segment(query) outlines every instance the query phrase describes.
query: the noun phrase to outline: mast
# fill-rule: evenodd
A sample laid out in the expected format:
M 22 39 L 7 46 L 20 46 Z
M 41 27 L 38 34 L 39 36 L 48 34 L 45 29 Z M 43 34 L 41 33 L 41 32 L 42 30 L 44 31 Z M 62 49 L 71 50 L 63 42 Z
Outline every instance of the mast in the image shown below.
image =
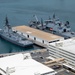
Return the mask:
M 11 25 L 10 27 L 9 22 L 7 17 L 6 15 L 5 22 L 5 26 L 9 27 L 7 28 L 10 29 L 11 29 Z
M 43 28 L 43 19 L 41 17 L 41 25 Z
M 55 12 L 53 15 L 53 19 L 55 19 Z
M 7 17 L 6 15 L 5 21 L 5 25 L 8 26 L 9 24 L 9 22 Z
M 38 19 L 36 15 L 33 15 L 33 18 L 34 16 L 36 20 L 38 23 Z
M 5 22 L 5 27 L 8 32 L 9 36 L 10 35 L 11 25 L 10 27 L 9 22 L 7 17 L 6 15 Z

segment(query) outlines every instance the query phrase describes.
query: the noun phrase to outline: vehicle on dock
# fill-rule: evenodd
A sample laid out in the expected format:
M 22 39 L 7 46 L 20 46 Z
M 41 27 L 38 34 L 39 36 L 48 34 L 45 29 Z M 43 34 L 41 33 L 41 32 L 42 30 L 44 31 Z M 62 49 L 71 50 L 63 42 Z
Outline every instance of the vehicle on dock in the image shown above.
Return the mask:
M 35 28 L 40 29 L 44 31 L 52 33 L 56 35 L 63 36 L 64 38 L 68 38 L 75 37 L 75 32 L 72 31 L 70 26 L 69 21 L 66 21 L 66 23 L 61 22 L 60 20 L 55 17 L 55 14 L 53 14 L 53 18 L 48 17 L 50 18 L 49 19 L 44 21 L 42 20 L 44 19 L 41 19 L 41 23 L 36 17 L 36 14 L 35 16 L 36 20 L 34 21 L 30 21 L 29 26 Z
M 6 16 L 4 29 L 0 29 L 0 37 L 14 44 L 19 46 L 24 47 L 32 46 L 33 44 L 34 43 L 30 41 L 26 39 L 26 38 L 23 34 L 19 34 L 17 31 L 13 31 L 11 26 L 9 25 L 8 18 Z

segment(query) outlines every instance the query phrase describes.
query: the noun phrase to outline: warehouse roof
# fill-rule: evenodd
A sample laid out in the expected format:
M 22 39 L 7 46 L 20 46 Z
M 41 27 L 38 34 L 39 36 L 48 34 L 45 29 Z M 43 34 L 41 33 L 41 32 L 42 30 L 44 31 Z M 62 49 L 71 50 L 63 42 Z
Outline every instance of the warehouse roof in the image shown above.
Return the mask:
M 75 54 L 75 37 L 65 40 L 54 43 L 51 43 L 51 45 L 56 46 L 57 48 L 57 46 L 62 49 L 71 53 Z
M 27 59 L 23 59 L 23 54 L 18 54 L 14 55 L 1 58 L 0 59 L 0 71 L 1 69 L 5 74 L 5 72 L 9 74 L 7 75 L 11 74 L 9 75 L 34 75 L 39 74 L 50 73 L 54 75 L 54 73 L 56 73 L 54 70 L 38 62 L 31 58 Z M 1 71 L 0 72 L 3 73 Z

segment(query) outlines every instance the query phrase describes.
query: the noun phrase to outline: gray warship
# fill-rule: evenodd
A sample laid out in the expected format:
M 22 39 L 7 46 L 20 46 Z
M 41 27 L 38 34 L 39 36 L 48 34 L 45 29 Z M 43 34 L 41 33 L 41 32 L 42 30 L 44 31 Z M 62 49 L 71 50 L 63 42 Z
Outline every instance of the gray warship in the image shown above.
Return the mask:
M 73 32 L 70 26 L 69 21 L 64 22 L 66 23 L 61 22 L 59 18 L 56 18 L 55 14 L 53 14 L 53 18 L 48 17 L 50 18 L 47 20 L 45 20 L 43 21 L 42 17 L 40 22 L 35 14 L 35 16 L 32 17 L 35 17 L 35 20 L 31 20 L 29 23 L 29 26 L 34 28 L 39 29 L 44 31 L 49 32 L 56 35 L 63 36 L 64 38 L 68 38 L 75 37 L 75 32 Z
M 29 39 L 28 41 L 23 34 L 22 32 L 21 36 L 17 31 L 13 31 L 11 26 L 9 25 L 8 18 L 6 16 L 5 22 L 4 29 L 0 29 L 0 37 L 16 45 L 23 47 L 33 46 L 33 41 L 32 43 Z

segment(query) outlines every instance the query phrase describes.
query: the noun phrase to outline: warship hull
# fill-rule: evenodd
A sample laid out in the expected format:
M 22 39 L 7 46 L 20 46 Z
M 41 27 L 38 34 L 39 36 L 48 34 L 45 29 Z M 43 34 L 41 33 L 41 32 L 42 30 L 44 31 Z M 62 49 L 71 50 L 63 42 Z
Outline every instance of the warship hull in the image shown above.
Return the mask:
M 26 47 L 33 46 L 33 43 L 31 41 L 27 40 L 24 41 L 26 42 L 28 42 L 24 44 L 19 42 L 17 41 L 19 40 L 15 41 L 15 39 L 11 39 L 10 37 L 5 35 L 1 33 L 0 32 L 0 37 L 5 40 L 12 43 L 13 44 L 14 44 L 21 47 Z

